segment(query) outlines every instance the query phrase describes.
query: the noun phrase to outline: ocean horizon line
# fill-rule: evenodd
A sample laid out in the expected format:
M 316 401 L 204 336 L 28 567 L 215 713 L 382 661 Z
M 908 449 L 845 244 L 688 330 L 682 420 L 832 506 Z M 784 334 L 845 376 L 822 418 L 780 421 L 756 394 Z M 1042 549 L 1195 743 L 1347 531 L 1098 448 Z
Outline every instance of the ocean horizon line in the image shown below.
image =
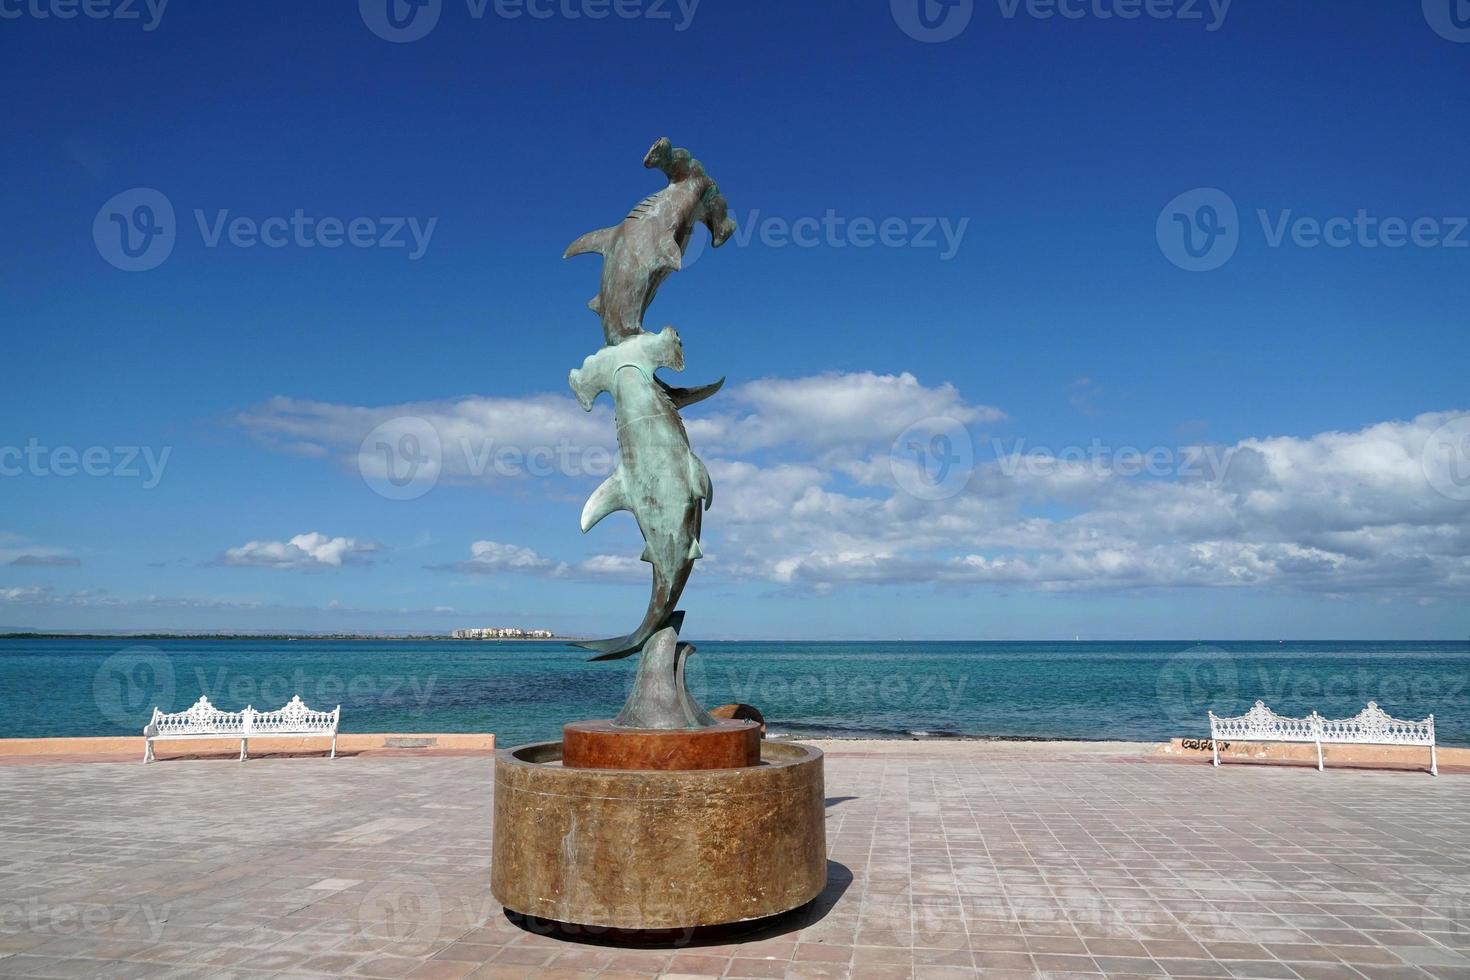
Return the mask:
M 275 640 L 351 641 L 356 640 L 422 642 L 440 641 L 461 644 L 573 644 L 595 638 L 592 634 L 542 637 L 457 638 L 445 632 L 387 631 L 216 631 L 149 629 L 131 630 L 0 630 L 0 640 L 66 639 Z M 1219 643 L 1277 644 L 1300 643 L 1399 644 L 1410 643 L 1470 643 L 1470 637 L 1258 637 L 1076 637 L 908 637 L 853 635 L 817 638 L 796 636 L 742 636 L 722 635 L 698 637 L 700 643 L 835 643 L 995 644 L 1040 643 L 1053 644 L 1122 643 L 1145 643 L 1205 645 Z

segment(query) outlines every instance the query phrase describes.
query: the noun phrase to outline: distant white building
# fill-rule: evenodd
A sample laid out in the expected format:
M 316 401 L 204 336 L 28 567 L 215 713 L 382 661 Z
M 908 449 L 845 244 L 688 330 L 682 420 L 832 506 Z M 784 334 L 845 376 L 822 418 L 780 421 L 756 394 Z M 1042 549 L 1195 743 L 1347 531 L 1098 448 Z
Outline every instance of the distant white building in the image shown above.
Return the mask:
M 486 627 L 482 628 L 463 628 L 454 630 L 452 634 L 454 639 L 463 640 L 508 639 L 553 639 L 555 634 L 550 630 L 538 629 L 527 630 L 516 627 Z

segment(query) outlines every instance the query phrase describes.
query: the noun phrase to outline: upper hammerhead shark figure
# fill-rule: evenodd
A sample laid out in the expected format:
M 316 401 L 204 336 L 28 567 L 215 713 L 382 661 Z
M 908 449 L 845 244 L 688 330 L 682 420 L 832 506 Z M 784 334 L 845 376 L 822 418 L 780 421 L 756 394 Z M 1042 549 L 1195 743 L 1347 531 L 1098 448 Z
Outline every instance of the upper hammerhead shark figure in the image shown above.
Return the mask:
M 587 304 L 602 320 L 606 343 L 611 346 L 644 332 L 641 320 L 663 281 L 672 273 L 679 270 L 695 224 L 702 222 L 708 227 L 715 247 L 723 245 L 735 231 L 735 223 L 728 215 L 728 205 L 717 184 L 685 148 L 673 148 L 667 137 L 657 140 L 644 158 L 644 167 L 660 169 L 670 180 L 664 189 L 640 202 L 619 225 L 591 232 L 578 238 L 564 253 L 565 258 L 592 252 L 604 256 L 600 293 Z

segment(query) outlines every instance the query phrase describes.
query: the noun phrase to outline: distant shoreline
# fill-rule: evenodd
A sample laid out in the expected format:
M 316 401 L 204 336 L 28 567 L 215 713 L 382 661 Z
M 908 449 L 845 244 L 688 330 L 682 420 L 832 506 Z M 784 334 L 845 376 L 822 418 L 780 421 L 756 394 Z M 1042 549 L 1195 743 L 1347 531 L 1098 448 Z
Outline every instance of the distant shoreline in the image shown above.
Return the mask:
M 493 643 L 573 643 L 583 638 L 559 636 L 549 637 L 457 638 L 442 634 L 303 634 L 281 633 L 174 633 L 170 632 L 102 633 L 9 632 L 0 634 L 0 639 L 11 639 L 171 640 L 338 641 L 367 641 L 440 642 L 462 644 Z
M 483 643 L 580 643 L 594 638 L 587 636 L 520 637 L 457 639 L 448 634 L 320 633 L 235 633 L 146 631 L 142 632 L 69 632 L 10 630 L 0 632 L 0 640 L 42 640 L 65 639 L 114 640 L 228 640 Z M 1018 645 L 1085 646 L 1135 644 L 1191 646 L 1223 644 L 1280 645 L 1381 644 L 1385 645 L 1430 644 L 1470 644 L 1470 638 L 1356 639 L 1325 638 L 1298 640 L 1261 639 L 1225 640 L 1137 639 L 920 639 L 858 638 L 805 639 L 784 637 L 741 639 L 709 637 L 706 642 L 768 644 L 783 643 L 835 645 L 857 643 L 904 645 Z

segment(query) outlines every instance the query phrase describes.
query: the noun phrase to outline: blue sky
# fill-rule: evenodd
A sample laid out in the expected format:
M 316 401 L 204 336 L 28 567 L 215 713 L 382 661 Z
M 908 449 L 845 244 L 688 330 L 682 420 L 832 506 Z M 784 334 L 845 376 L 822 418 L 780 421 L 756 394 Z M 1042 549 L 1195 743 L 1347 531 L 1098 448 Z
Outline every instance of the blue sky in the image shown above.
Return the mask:
M 927 36 L 915 0 L 845 4 L 443 0 L 416 11 L 394 0 L 403 35 L 387 26 L 387 3 L 97 4 L 71 19 L 65 0 L 0 0 L 3 241 L 0 300 L 7 364 L 0 415 L 0 628 L 427 630 L 505 623 L 611 636 L 637 623 L 648 588 L 632 523 L 622 515 L 581 536 L 575 520 L 613 437 L 607 404 L 584 416 L 563 381 L 602 340 L 586 301 L 597 289 L 596 258 L 559 259 L 571 239 L 619 218 L 663 182 L 640 159 L 661 134 L 692 150 L 722 184 L 742 237 L 694 259 L 665 285 L 646 322 L 680 328 L 693 383 L 729 376 L 726 392 L 688 412 L 691 439 L 715 478 L 705 553 L 684 600 L 694 637 L 1123 638 L 1462 638 L 1470 633 L 1469 211 L 1470 13 L 1463 2 L 1071 2 L 927 4 Z M 423 427 L 441 444 L 422 494 L 395 500 L 358 452 L 371 431 L 398 447 Z M 532 476 L 487 460 L 566 441 L 575 462 Z M 117 224 L 136 218 L 137 261 L 123 253 Z

